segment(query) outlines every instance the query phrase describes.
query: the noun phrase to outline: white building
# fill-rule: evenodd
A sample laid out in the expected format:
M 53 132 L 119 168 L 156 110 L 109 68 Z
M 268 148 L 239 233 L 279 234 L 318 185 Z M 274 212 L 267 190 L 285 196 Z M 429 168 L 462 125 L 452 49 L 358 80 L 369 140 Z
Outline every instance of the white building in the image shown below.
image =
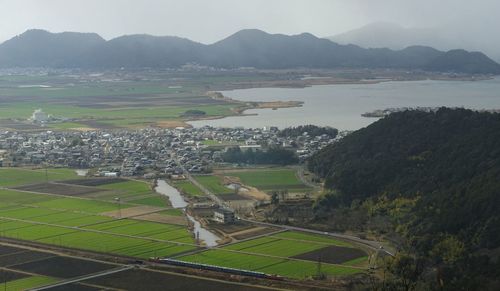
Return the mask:
M 48 121 L 49 116 L 40 109 L 36 109 L 33 113 L 31 119 L 32 121 L 40 123 Z
M 228 223 L 233 223 L 235 220 L 235 216 L 234 212 L 228 209 L 221 208 L 214 210 L 214 215 L 213 219 L 218 222 L 221 223 L 227 224 Z

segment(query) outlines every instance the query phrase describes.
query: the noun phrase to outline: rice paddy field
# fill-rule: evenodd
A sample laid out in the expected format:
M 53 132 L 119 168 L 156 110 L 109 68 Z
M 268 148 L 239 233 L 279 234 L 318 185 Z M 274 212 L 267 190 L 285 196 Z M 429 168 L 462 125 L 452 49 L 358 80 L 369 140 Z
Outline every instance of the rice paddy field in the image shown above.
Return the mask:
M 6 176 L 21 177 L 14 180 L 4 179 L 0 191 L 0 237 L 35 242 L 40 244 L 145 259 L 153 257 L 173 257 L 187 261 L 256 271 L 299 279 L 307 278 L 316 275 L 318 271 L 318 260 L 321 260 L 321 272 L 329 276 L 339 276 L 363 272 L 367 264 L 367 254 L 347 242 L 320 235 L 290 231 L 282 232 L 206 250 L 201 250 L 195 243 L 192 233 L 181 223 L 174 224 L 173 220 L 157 220 L 158 215 L 180 219 L 185 215 L 182 211 L 169 207 L 168 201 L 156 200 L 165 198 L 153 192 L 149 184 L 139 180 L 79 178 L 68 169 L 48 169 L 53 182 L 45 183 L 41 180 L 46 179 L 44 170 L 40 178 L 40 170 L 20 169 L 0 169 Z M 52 282 L 54 276 L 38 272 L 36 276 L 18 278 L 9 282 L 13 290 Z M 231 193 L 232 191 L 223 186 L 221 176 L 197 176 L 198 180 L 217 194 Z M 263 183 L 286 183 L 282 177 L 290 179 L 290 172 L 284 175 L 282 169 L 280 174 Z M 75 187 L 84 187 L 97 190 L 88 192 L 77 191 Z M 67 185 L 66 190 L 73 193 L 64 193 L 60 185 Z M 58 185 L 52 189 L 49 185 Z M 156 220 L 147 219 L 154 216 Z M 193 251 L 200 251 L 189 255 Z
M 130 268 L 118 263 L 105 262 L 97 260 L 65 255 L 9 244 L 7 245 L 0 243 L 0 285 L 2 290 L 27 290 L 39 287 L 43 287 L 49 290 L 142 290 L 165 290 L 165 286 L 169 286 L 169 289 L 178 290 L 204 289 L 209 290 L 263 290 L 259 288 L 241 284 L 207 279 L 168 272 L 164 272 L 145 268 Z M 92 278 L 55 287 L 53 284 L 63 284 L 65 280 L 69 280 L 101 273 L 97 278 Z M 100 272 L 112 272 L 105 276 Z
M 167 198 L 153 191 L 151 186 L 148 182 L 139 180 L 130 180 L 118 178 L 107 179 L 103 178 L 85 178 L 76 176 L 74 171 L 70 169 L 40 169 L 18 168 L 0 168 L 0 187 L 7 187 L 13 190 L 19 190 L 25 192 L 32 192 L 84 198 L 101 201 L 106 201 L 114 205 L 117 198 L 126 203 L 162 207 L 169 207 L 170 205 Z M 71 207 L 70 202 L 75 200 L 64 200 L 48 202 L 46 206 L 50 207 L 52 203 L 62 203 L 67 207 Z M 93 209 L 99 213 L 105 211 L 105 203 L 97 203 L 104 209 Z M 91 210 L 93 202 L 86 202 Z M 109 207 L 108 203 L 108 211 L 115 209 L 116 206 Z M 76 208 L 81 207 L 80 203 L 76 204 Z
M 185 195 L 193 197 L 201 196 L 205 195 L 204 194 L 199 188 L 189 181 L 188 180 L 185 180 L 181 181 L 176 181 L 171 184 L 176 187 L 179 191 Z
M 32 184 L 44 182 L 48 179 L 50 181 L 59 180 L 63 180 L 73 178 L 73 179 L 78 178 L 73 170 L 69 169 L 48 169 L 46 172 L 45 169 L 35 169 L 13 168 L 0 168 L 0 186 L 6 187 L 9 186 L 15 186 L 28 184 Z
M 189 118 L 183 115 L 187 110 L 201 110 L 209 117 L 219 117 L 235 115 L 235 109 L 245 105 L 237 102 L 212 98 L 205 93 L 213 86 L 222 87 L 233 80 L 241 80 L 241 78 L 224 75 L 202 78 L 198 76 L 172 76 L 167 73 L 161 73 L 131 79 L 128 75 L 122 76 L 115 75 L 107 76 L 75 76 L 65 75 L 43 76 L 0 76 L 0 127 L 8 128 L 13 126 L 9 119 L 18 118 L 27 120 L 35 109 L 40 108 L 45 112 L 65 121 L 49 124 L 50 128 L 63 130 L 87 128 L 134 128 L 161 124 L 165 121 L 184 121 Z M 36 105 L 32 101 L 32 96 L 36 96 Z M 21 123 L 19 129 L 24 129 Z M 245 80 L 252 80 L 250 76 Z
M 195 176 L 194 178 L 201 184 L 208 189 L 208 190 L 217 195 L 229 194 L 233 194 L 234 190 L 227 188 L 223 183 L 223 178 L 219 176 L 212 175 L 208 175 L 206 176 Z
M 324 236 L 291 231 L 249 240 L 219 248 L 192 255 L 182 256 L 178 259 L 191 262 L 215 265 L 219 266 L 249 270 L 299 279 L 311 277 L 318 273 L 318 261 L 321 261 L 321 272 L 328 276 L 348 275 L 363 272 L 366 266 L 367 254 L 346 242 L 341 241 Z M 314 253 L 321 254 L 321 250 L 336 247 L 339 256 L 345 252 L 352 255 L 343 257 L 335 263 L 331 263 Z M 355 259 L 358 267 L 354 267 L 353 260 Z
M 3 290 L 27 290 L 38 287 L 49 285 L 63 280 L 108 270 L 119 267 L 113 264 L 72 257 L 63 256 L 53 253 L 41 251 L 35 251 L 31 249 L 11 245 L 7 246 L 0 244 L 0 276 L 0 282 Z
M 58 280 L 56 279 L 44 276 L 31 276 L 29 277 L 15 280 L 6 282 L 4 284 L 4 288 L 5 290 L 14 291 L 19 291 L 26 290 L 37 287 L 46 285 L 50 283 L 54 283 Z
M 310 191 L 311 189 L 302 183 L 297 176 L 296 170 L 292 169 L 281 168 L 279 169 L 253 169 L 233 171 L 228 171 L 223 174 L 225 175 L 239 178 L 242 183 L 259 189 L 263 191 L 286 190 L 290 192 L 301 192 Z
M 0 188 L 0 236 L 71 248 L 142 258 L 157 256 L 169 256 L 196 249 L 193 237 L 185 225 L 171 224 L 124 217 L 129 208 L 134 215 L 146 215 L 152 213 L 168 216 L 182 217 L 183 213 L 169 207 L 168 199 L 153 192 L 146 182 L 131 180 L 114 180 L 110 184 L 103 180 L 96 181 L 86 178 L 77 180 L 75 174 L 65 169 L 49 170 L 58 184 L 64 182 L 66 178 L 69 182 L 68 186 L 79 184 L 96 184 L 95 188 L 102 192 L 70 196 L 63 193 L 49 194 L 45 183 L 44 193 L 38 193 L 35 187 L 28 192 L 14 188 Z M 8 179 L 2 180 L 3 185 L 19 187 L 23 184 L 36 183 L 45 178 L 45 172 L 40 179 L 38 170 L 20 169 L 0 169 L 1 173 L 11 176 L 19 175 L 15 182 Z M 123 198 L 118 203 L 112 197 Z M 73 188 L 68 187 L 68 192 Z

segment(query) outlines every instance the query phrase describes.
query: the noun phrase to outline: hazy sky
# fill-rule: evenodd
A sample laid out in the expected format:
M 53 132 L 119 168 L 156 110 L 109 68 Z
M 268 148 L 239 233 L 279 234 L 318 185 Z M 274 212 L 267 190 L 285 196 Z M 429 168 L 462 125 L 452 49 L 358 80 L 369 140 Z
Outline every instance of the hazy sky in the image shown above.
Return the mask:
M 53 32 L 70 31 L 96 32 L 107 39 L 123 34 L 144 33 L 156 35 L 177 35 L 205 43 L 211 43 L 244 28 L 257 28 L 273 33 L 297 34 L 303 32 L 310 32 L 318 36 L 327 36 L 343 32 L 376 21 L 394 22 L 406 26 L 428 27 L 441 26 L 455 27 L 457 32 L 466 29 L 468 33 L 486 29 L 495 36 L 500 25 L 500 0 L 494 0 L 0 0 L 0 41 L 6 40 L 31 28 L 42 28 Z

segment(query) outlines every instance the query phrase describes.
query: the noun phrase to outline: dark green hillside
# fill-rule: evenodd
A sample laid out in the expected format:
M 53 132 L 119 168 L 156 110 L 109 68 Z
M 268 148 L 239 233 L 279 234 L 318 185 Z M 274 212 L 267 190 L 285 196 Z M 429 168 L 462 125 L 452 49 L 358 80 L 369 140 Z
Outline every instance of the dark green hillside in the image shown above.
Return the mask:
M 321 68 L 328 69 L 351 68 L 380 68 L 464 73 L 473 74 L 500 74 L 500 65 L 481 53 L 472 53 L 462 50 L 443 52 L 429 47 L 414 46 L 401 50 L 392 50 L 384 48 L 374 49 L 366 49 L 353 45 L 341 45 L 308 33 L 293 35 L 271 34 L 255 29 L 246 29 L 238 32 L 214 44 L 206 45 L 182 38 L 170 36 L 159 37 L 148 35 L 127 35 L 106 41 L 96 34 L 87 34 L 67 32 L 63 33 L 52 33 L 41 30 L 31 30 L 0 44 L 0 68 L 29 67 L 81 68 L 100 69 L 135 68 L 178 68 L 186 64 L 194 63 L 217 68 L 226 68 L 253 67 L 261 69 Z
M 390 217 L 394 227 L 408 242 L 406 247 L 409 251 L 427 259 L 430 266 L 440 266 L 444 271 L 440 275 L 449 288 L 460 286 L 465 288 L 465 281 L 472 290 L 479 286 L 488 289 L 492 287 L 490 280 L 479 279 L 483 276 L 493 279 L 499 276 L 498 252 L 500 245 L 500 114 L 480 113 L 462 109 L 451 110 L 443 108 L 434 113 L 411 111 L 396 113 L 352 134 L 315 155 L 309 162 L 310 169 L 326 179 L 326 186 L 334 192 L 317 203 L 316 210 L 319 219 L 328 222 L 330 215 L 340 208 L 366 212 L 366 222 L 375 216 Z M 484 258 L 477 254 L 488 254 Z

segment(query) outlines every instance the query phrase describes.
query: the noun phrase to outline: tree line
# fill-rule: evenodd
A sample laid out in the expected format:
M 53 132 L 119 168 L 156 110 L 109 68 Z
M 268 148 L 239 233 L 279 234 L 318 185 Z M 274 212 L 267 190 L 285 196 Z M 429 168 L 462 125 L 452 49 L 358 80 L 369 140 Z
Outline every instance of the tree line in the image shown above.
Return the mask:
M 497 256 L 492 255 L 500 246 L 500 114 L 482 113 L 469 110 L 441 108 L 436 112 L 407 111 L 393 114 L 347 136 L 342 140 L 315 154 L 308 162 L 309 169 L 324 179 L 329 193 L 315 204 L 316 219 L 335 228 L 348 228 L 353 227 L 382 233 L 393 232 L 402 237 L 401 249 L 409 256 L 404 261 L 422 264 L 418 275 L 413 274 L 411 289 L 470 290 L 500 290 L 500 263 Z

